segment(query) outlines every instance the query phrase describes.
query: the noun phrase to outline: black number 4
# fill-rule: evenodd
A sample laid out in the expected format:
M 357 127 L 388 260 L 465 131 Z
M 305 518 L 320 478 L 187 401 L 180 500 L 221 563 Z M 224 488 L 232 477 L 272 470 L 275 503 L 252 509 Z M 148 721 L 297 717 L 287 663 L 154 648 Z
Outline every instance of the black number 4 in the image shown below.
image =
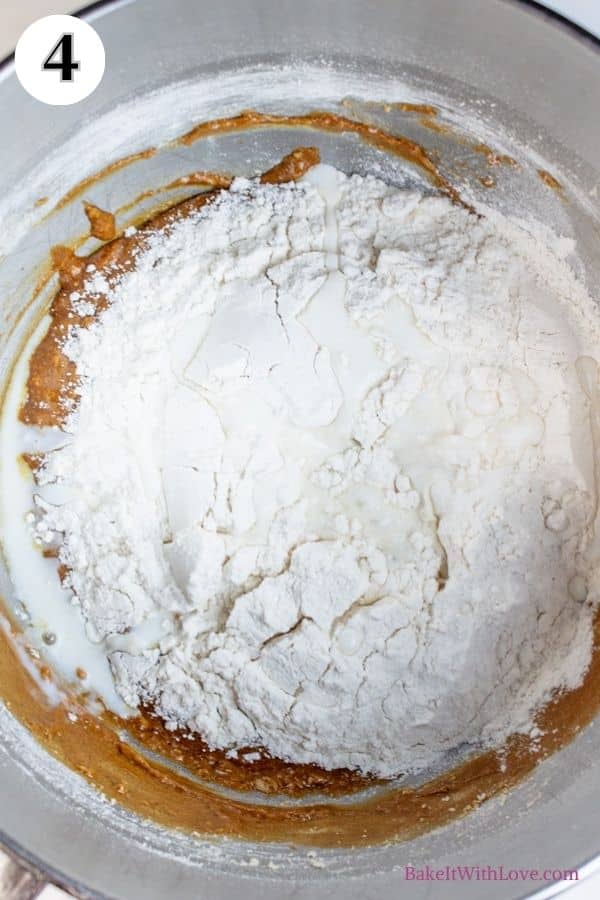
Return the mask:
M 43 70 L 60 70 L 60 81 L 73 81 L 73 72 L 80 69 L 80 63 L 73 61 L 74 45 L 74 38 L 73 34 L 64 33 L 61 37 L 51 51 L 45 60 L 42 66 Z

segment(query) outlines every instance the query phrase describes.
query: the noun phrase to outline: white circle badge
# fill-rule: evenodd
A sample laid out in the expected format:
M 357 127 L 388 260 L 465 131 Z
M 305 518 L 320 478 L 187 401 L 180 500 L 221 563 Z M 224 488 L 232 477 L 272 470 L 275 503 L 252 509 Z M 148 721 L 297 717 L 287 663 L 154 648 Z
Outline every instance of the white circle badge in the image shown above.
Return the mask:
M 21 35 L 15 50 L 15 66 L 18 79 L 28 93 L 41 102 L 52 105 L 69 105 L 79 102 L 92 93 L 101 81 L 105 66 L 105 55 L 103 43 L 94 28 L 86 22 L 73 16 L 63 15 L 50 15 L 33 22 Z

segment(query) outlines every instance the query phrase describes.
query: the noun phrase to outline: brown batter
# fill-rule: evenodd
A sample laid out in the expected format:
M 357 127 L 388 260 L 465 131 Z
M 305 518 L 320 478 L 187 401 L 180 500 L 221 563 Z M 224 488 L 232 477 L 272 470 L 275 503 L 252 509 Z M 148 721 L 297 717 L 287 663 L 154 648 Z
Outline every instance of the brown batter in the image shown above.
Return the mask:
M 498 153 L 484 143 L 475 143 L 472 148 L 475 152 L 482 154 L 486 159 L 488 165 L 495 167 L 503 165 L 512 167 L 516 167 L 518 165 L 515 159 L 508 155 Z
M 113 214 L 98 207 L 90 203 L 84 202 L 84 211 L 90 223 L 90 235 L 104 241 L 109 241 L 115 239 L 117 232 L 115 218 Z
M 253 763 L 228 759 L 223 752 L 211 751 L 199 739 L 168 732 L 149 709 L 127 723 L 108 713 L 94 717 L 75 696 L 67 706 L 52 707 L 18 659 L 13 644 L 0 628 L 0 690 L 11 711 L 35 734 L 47 749 L 120 803 L 163 824 L 208 834 L 233 835 L 260 841 L 287 841 L 316 846 L 346 846 L 413 837 L 469 811 L 480 802 L 516 784 L 543 758 L 569 741 L 596 714 L 600 701 L 600 616 L 596 623 L 594 659 L 581 688 L 555 698 L 537 718 L 543 737 L 534 748 L 524 736 L 512 737 L 500 753 L 487 752 L 418 788 L 391 788 L 381 784 L 377 798 L 351 804 L 336 805 L 334 798 L 374 783 L 347 769 L 329 772 L 316 766 L 291 764 L 267 757 Z M 103 272 L 109 281 L 133 266 L 133 253 L 145 244 L 149 235 L 202 207 L 230 183 L 229 177 L 211 173 L 197 173 L 178 180 L 177 185 L 202 184 L 214 188 L 156 215 L 132 235 L 117 238 L 83 259 L 66 247 L 55 248 L 51 256 L 61 284 L 50 310 L 51 326 L 31 359 L 27 398 L 20 412 L 21 421 L 38 426 L 61 425 L 77 396 L 76 373 L 60 348 L 67 329 L 74 324 L 86 327 L 95 316 L 77 316 L 69 298 L 73 290 L 83 293 L 87 267 L 92 265 Z M 199 125 L 180 140 L 187 144 L 218 131 L 280 124 L 317 127 L 330 131 L 352 130 L 368 141 L 416 161 L 445 192 L 455 197 L 423 149 L 405 139 L 327 112 L 289 118 L 245 112 L 236 118 Z M 330 801 L 295 806 L 257 805 L 223 796 L 144 755 L 144 747 L 177 762 L 199 779 L 239 790 L 300 796 L 317 791 L 330 797 Z M 317 149 L 300 147 L 262 176 L 263 182 L 276 183 L 296 179 L 320 160 Z M 87 297 L 99 312 L 107 303 L 106 297 Z M 118 735 L 124 730 L 141 745 L 138 750 Z M 25 459 L 35 475 L 40 457 Z M 76 712 L 77 720 L 72 722 L 67 713 Z
M 455 188 L 444 179 L 424 148 L 420 145 L 404 136 L 393 134 L 375 126 L 363 123 L 353 119 L 327 112 L 320 112 L 291 116 L 269 114 L 248 110 L 234 117 L 214 120 L 197 125 L 179 139 L 179 143 L 189 145 L 200 139 L 214 134 L 259 127 L 293 127 L 312 128 L 327 132 L 356 134 L 366 142 L 406 159 L 422 168 L 442 191 L 455 200 L 460 200 Z
M 59 210 L 65 207 L 74 199 L 90 187 L 106 176 L 139 160 L 149 158 L 156 153 L 156 148 L 148 148 L 148 149 L 126 156 L 111 163 L 97 173 L 81 181 L 68 191 L 61 199 L 54 210 Z
M 542 169 L 538 169 L 537 173 L 542 182 L 555 191 L 560 194 L 563 190 L 562 184 L 550 173 L 546 170 Z
M 66 706 L 52 706 L 19 661 L 13 644 L 0 628 L 0 682 L 3 697 L 9 709 L 35 735 L 46 749 L 73 768 L 110 798 L 132 810 L 165 825 L 209 835 L 237 836 L 248 840 L 291 842 L 307 846 L 334 847 L 365 845 L 388 840 L 410 839 L 463 815 L 490 798 L 516 785 L 542 760 L 566 744 L 592 719 L 600 706 L 600 617 L 596 622 L 593 661 L 581 687 L 554 699 L 538 717 L 537 723 L 544 734 L 536 747 L 520 736 L 509 740 L 503 754 L 488 752 L 416 789 L 383 788 L 377 798 L 351 804 L 328 801 L 297 806 L 257 805 L 224 797 L 149 759 L 119 738 L 116 719 L 108 715 L 94 717 L 76 699 Z M 203 766 L 203 755 L 194 747 L 190 750 L 183 741 L 178 745 L 183 763 Z M 281 777 L 293 779 L 296 768 L 272 760 L 273 771 L 280 771 Z M 135 721 L 135 733 L 143 739 L 145 730 L 154 726 L 145 717 Z M 219 754 L 213 754 L 212 780 L 217 780 Z M 157 728 L 156 739 L 149 746 L 166 748 Z M 242 781 L 243 772 L 263 763 L 254 763 L 238 770 Z M 78 715 L 74 723 L 68 718 L 68 712 Z M 315 788 L 305 784 L 297 793 Z M 252 774 L 255 788 L 257 780 L 261 775 Z

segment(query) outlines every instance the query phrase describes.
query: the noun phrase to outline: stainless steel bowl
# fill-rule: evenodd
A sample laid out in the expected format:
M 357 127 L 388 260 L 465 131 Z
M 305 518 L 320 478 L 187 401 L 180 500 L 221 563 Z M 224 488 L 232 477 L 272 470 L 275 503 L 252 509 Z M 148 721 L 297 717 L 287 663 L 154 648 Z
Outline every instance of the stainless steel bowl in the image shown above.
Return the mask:
M 530 4 L 496 0 L 322 0 L 225 0 L 210 6 L 187 0 L 117 0 L 92 6 L 85 14 L 100 33 L 106 47 L 107 71 L 99 90 L 75 107 L 45 107 L 27 96 L 16 81 L 10 59 L 0 73 L 0 106 L 5 124 L 0 150 L 0 266 L 2 376 L 36 309 L 28 305 L 36 273 L 51 245 L 84 232 L 79 196 L 48 218 L 44 212 L 73 185 L 111 161 L 182 133 L 197 121 L 253 107 L 280 112 L 339 107 L 349 95 L 353 113 L 400 130 L 441 154 L 442 168 L 453 178 L 470 142 L 481 140 L 522 160 L 521 169 L 505 171 L 487 201 L 516 214 L 528 214 L 577 239 L 582 272 L 591 291 L 600 296 L 599 222 L 600 58 L 597 41 Z M 580 876 L 600 866 L 600 746 L 597 728 L 590 727 L 569 746 L 539 766 L 533 775 L 504 799 L 491 801 L 463 820 L 408 843 L 349 851 L 322 851 L 315 857 L 299 848 L 210 841 L 168 831 L 108 803 L 80 778 L 48 756 L 4 708 L 0 708 L 0 841 L 53 880 L 82 895 L 151 900 L 167 897 L 261 898 L 395 898 L 407 890 L 411 897 L 514 898 L 542 889 L 538 896 L 552 896 L 561 886 L 511 881 L 406 883 L 404 865 L 502 865 L 507 869 L 580 869 Z M 100 205 L 116 208 L 146 189 L 197 167 L 255 172 L 298 143 L 298 134 L 282 130 L 209 139 L 184 149 L 168 147 L 97 182 L 85 195 Z M 317 135 L 324 159 L 350 171 L 376 171 L 399 183 L 421 177 L 410 167 L 350 138 Z M 424 128 L 417 118 L 366 102 L 398 100 L 435 103 L 454 130 L 444 135 Z M 478 178 L 486 162 L 471 155 L 458 180 L 465 197 L 486 197 Z M 552 172 L 566 187 L 561 197 L 539 182 L 538 167 Z M 12 602 L 10 576 L 1 569 L 0 594 Z M 44 208 L 34 205 L 40 195 L 50 199 Z

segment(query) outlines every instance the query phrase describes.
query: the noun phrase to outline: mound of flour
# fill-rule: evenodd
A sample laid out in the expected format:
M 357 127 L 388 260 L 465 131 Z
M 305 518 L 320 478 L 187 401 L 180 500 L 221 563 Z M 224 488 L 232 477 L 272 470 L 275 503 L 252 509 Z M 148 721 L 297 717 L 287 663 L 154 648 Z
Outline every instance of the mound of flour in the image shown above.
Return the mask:
M 68 420 L 66 444 L 48 455 L 39 476 L 35 532 L 40 543 L 60 543 L 60 556 L 91 640 L 105 648 L 118 691 L 131 707 L 150 702 L 169 726 L 199 732 L 212 748 L 261 748 L 283 759 L 393 776 L 439 764 L 457 746 L 498 746 L 512 731 L 534 732 L 534 713 L 557 689 L 577 686 L 589 662 L 598 583 L 594 530 L 596 495 L 590 401 L 577 379 L 577 362 L 600 338 L 590 303 L 557 251 L 501 220 L 476 216 L 445 199 L 392 188 L 374 178 L 349 177 L 321 165 L 297 184 L 270 186 L 239 179 L 213 203 L 151 239 L 132 270 L 108 289 L 105 274 L 89 268 L 86 293 L 108 292 L 111 304 L 88 329 L 73 329 L 64 349 L 80 375 L 81 401 Z

